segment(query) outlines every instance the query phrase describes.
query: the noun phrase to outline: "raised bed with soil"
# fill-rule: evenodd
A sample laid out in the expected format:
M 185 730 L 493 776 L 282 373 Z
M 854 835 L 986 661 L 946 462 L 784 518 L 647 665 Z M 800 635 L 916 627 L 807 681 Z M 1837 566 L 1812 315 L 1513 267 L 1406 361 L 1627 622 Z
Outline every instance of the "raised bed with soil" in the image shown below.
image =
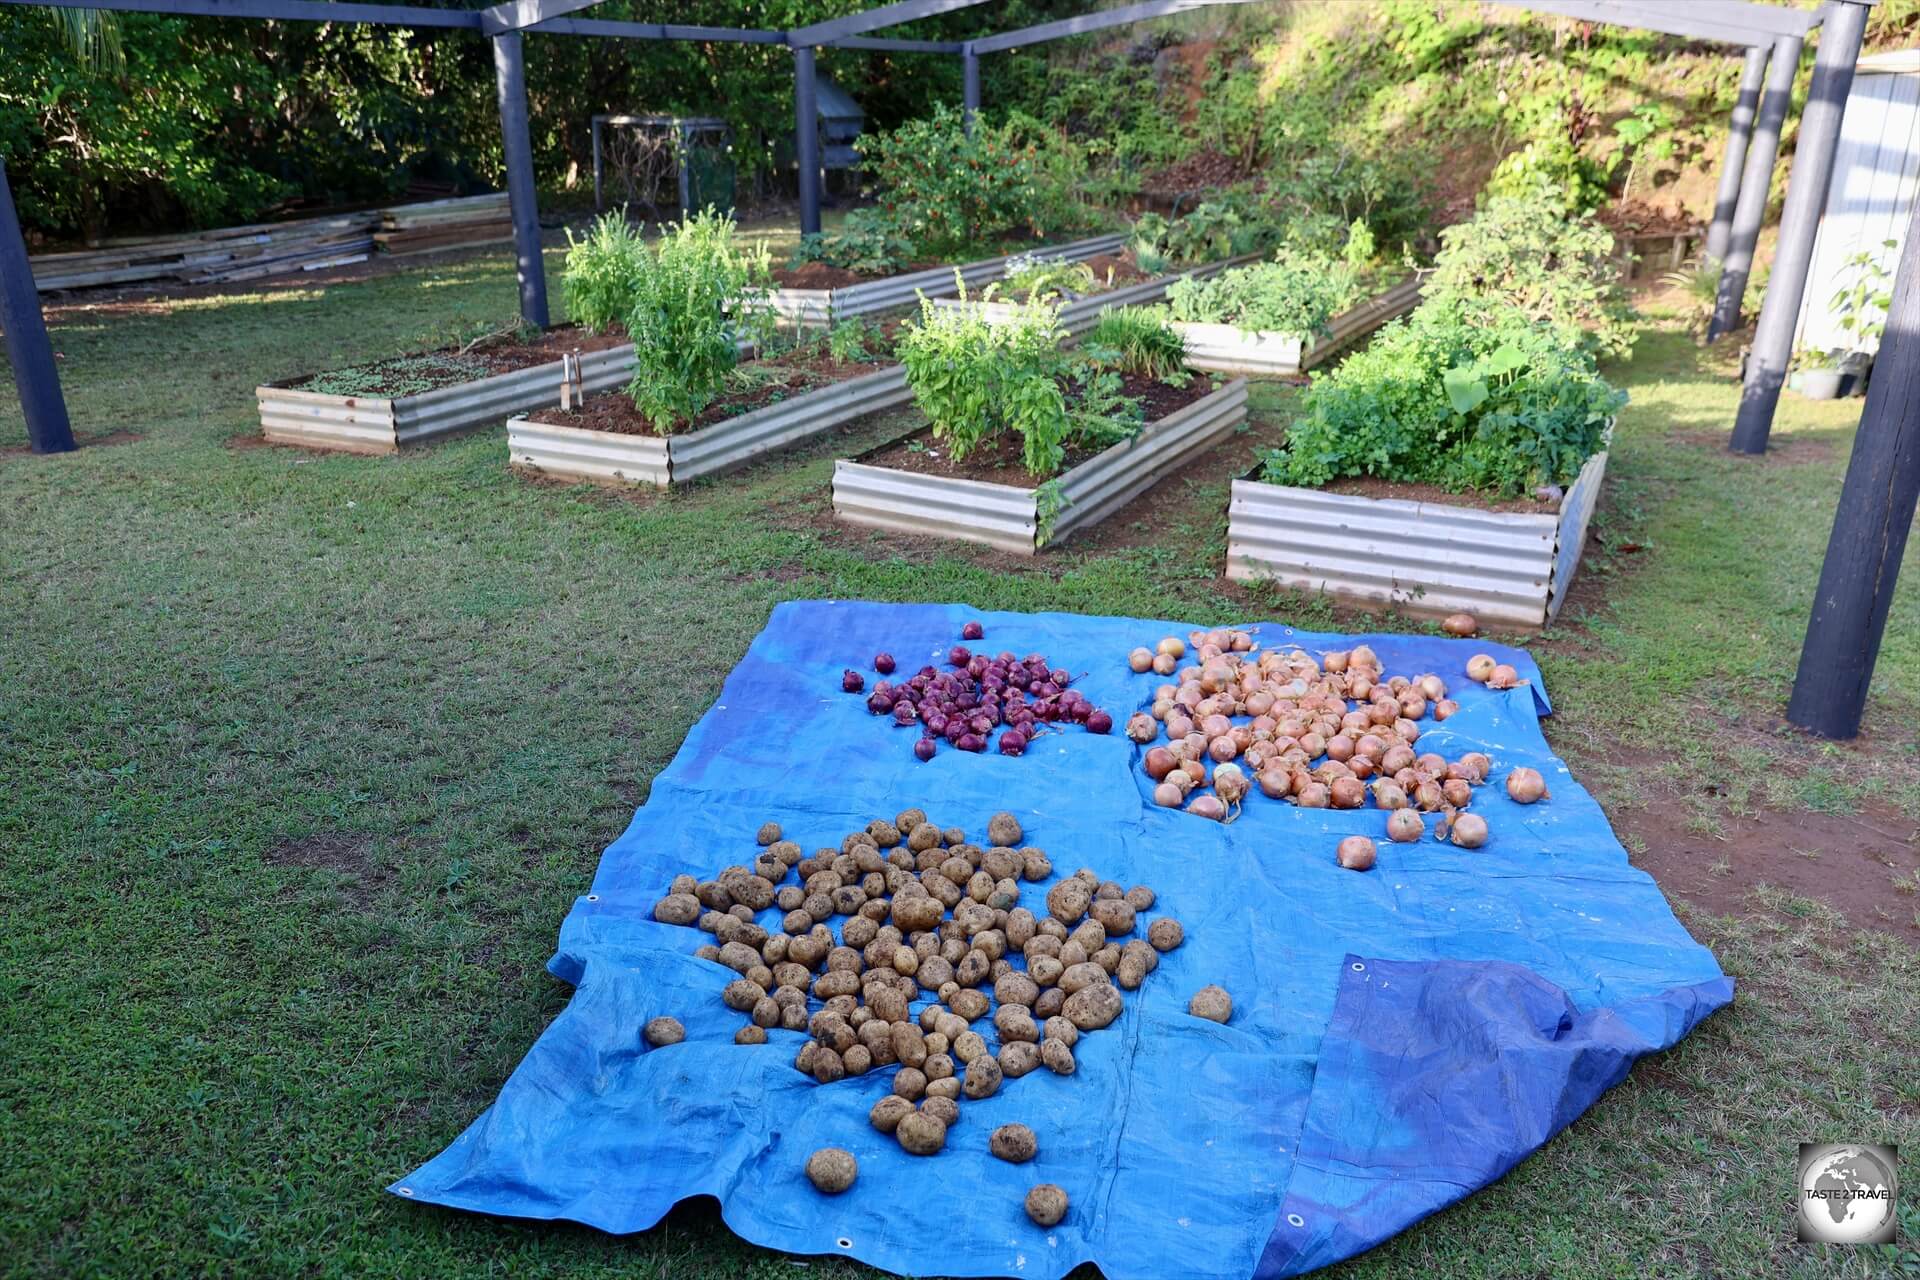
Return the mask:
M 749 390 L 717 401 L 680 431 L 663 435 L 635 409 L 632 400 L 620 391 L 596 395 L 571 412 L 551 406 L 507 422 L 510 465 L 557 478 L 618 485 L 649 485 L 665 489 L 724 472 L 863 416 L 911 402 L 903 367 L 879 362 L 847 363 L 818 359 L 771 361 L 742 367 L 773 375 Z
M 1114 286 L 1095 293 L 1068 297 L 1059 308 L 1059 322 L 1068 335 L 1079 335 L 1091 329 L 1106 310 L 1133 305 L 1148 305 L 1162 301 L 1168 288 L 1182 278 L 1204 279 L 1260 258 L 1256 253 L 1160 276 L 1147 278 L 1134 264 L 1131 256 L 1100 255 L 1087 261 L 1095 266 L 1097 279 L 1108 278 L 1100 263 L 1114 267 Z M 946 298 L 936 299 L 936 306 L 971 311 L 994 325 L 1007 323 L 1015 313 L 1017 301 Z
M 565 328 L 549 331 L 531 342 L 502 341 L 463 352 L 455 349 L 399 357 L 350 369 L 303 377 L 255 388 L 263 433 L 269 442 L 368 454 L 387 454 L 444 435 L 501 422 L 512 414 L 560 402 L 562 356 L 577 350 L 581 353 L 582 389 L 588 394 L 625 384 L 633 374 L 633 346 L 622 336 Z
M 1372 333 L 1375 329 L 1414 308 L 1420 300 L 1421 284 L 1417 277 L 1410 277 L 1353 306 L 1332 321 L 1327 335 L 1316 337 L 1272 331 L 1249 331 L 1232 324 L 1171 322 L 1171 326 L 1185 338 L 1188 363 L 1194 367 L 1217 371 L 1279 376 L 1298 374 L 1327 360 Z
M 1225 437 L 1247 417 L 1247 383 L 1240 379 L 1217 386 L 1202 376 L 1184 390 L 1129 376 L 1126 394 L 1144 398 L 1149 423 L 1135 438 L 1106 447 L 1070 451 L 1061 472 L 1050 482 L 1034 478 L 1020 463 L 1021 440 L 1015 433 L 983 444 L 960 463 L 954 463 L 929 430 L 836 465 L 832 501 L 837 518 L 869 527 L 965 540 L 1028 556 L 1100 521 Z
M 1603 451 L 1592 456 L 1558 502 L 1485 502 L 1431 488 L 1360 480 L 1311 489 L 1266 483 L 1254 472 L 1233 482 L 1229 510 L 1227 577 L 1241 581 L 1267 581 L 1365 606 L 1390 605 L 1412 615 L 1438 617 L 1458 611 L 1473 613 L 1482 623 L 1533 630 L 1555 618 L 1578 566 L 1609 455 Z
M 768 293 L 769 304 L 785 323 L 806 326 L 825 326 L 847 318 L 914 304 L 920 295 L 935 298 L 950 297 L 960 290 L 956 277 L 972 290 L 1002 275 L 1010 254 L 960 265 L 931 267 L 867 281 L 844 269 L 814 263 L 775 272 L 777 286 Z M 1023 252 L 1077 261 L 1117 250 L 1124 241 L 1124 233 L 1111 233 L 1056 246 L 1040 246 Z

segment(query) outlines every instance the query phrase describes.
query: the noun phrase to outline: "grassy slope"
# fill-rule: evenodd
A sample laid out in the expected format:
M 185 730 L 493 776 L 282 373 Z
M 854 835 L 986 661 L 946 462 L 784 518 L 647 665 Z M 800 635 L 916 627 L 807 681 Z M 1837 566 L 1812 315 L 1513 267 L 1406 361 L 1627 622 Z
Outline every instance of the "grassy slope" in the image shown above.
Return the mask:
M 455 312 L 479 322 L 513 306 L 504 258 L 373 282 L 194 302 L 112 321 L 69 311 L 55 331 L 82 434 L 132 429 L 144 439 L 52 460 L 0 455 L 0 919 L 0 1197 L 0 1274 L 791 1275 L 790 1262 L 738 1244 L 698 1205 L 636 1240 L 423 1211 L 378 1190 L 470 1121 L 567 995 L 542 969 L 558 920 L 777 598 L 858 594 L 1215 619 L 1246 612 L 1217 586 L 1220 492 L 1190 494 L 1198 556 L 1172 550 L 1048 558 L 1026 574 L 984 570 L 958 551 L 924 563 L 890 559 L 885 541 L 816 534 L 797 514 L 823 501 L 832 445 L 682 496 L 630 500 L 530 484 L 506 474 L 500 434 L 483 433 L 393 460 L 231 447 L 251 435 L 253 383 L 403 349 Z M 1357 1262 L 1364 1275 L 1864 1274 L 1860 1261 L 1788 1246 L 1791 1144 L 1807 1137 L 1868 1135 L 1920 1146 L 1920 1100 L 1903 1031 L 1920 1021 L 1915 954 L 1842 926 L 1814 903 L 1758 891 L 1750 920 L 1690 919 L 1744 985 L 1739 1001 L 1488 1193 Z M 1838 786 L 1910 787 L 1915 770 L 1911 734 L 1844 770 L 1814 761 L 1818 785 L 1789 785 L 1807 748 L 1761 734 L 1732 735 L 1698 707 L 1771 710 L 1790 671 L 1853 409 L 1784 403 L 1783 430 L 1830 438 L 1842 451 L 1801 464 L 1742 465 L 1672 434 L 1725 429 L 1735 395 L 1675 333 L 1656 332 L 1624 375 L 1633 387 L 1606 507 L 1615 544 L 1628 532 L 1653 550 L 1617 559 L 1593 617 L 1539 647 L 1559 703 L 1558 746 L 1623 805 L 1685 803 L 1717 822 L 1697 761 L 1732 769 L 1747 804 L 1831 801 Z M 1890 628 L 1875 716 L 1905 715 L 1920 695 L 1920 595 L 1911 571 Z M 1660 749 L 1680 762 L 1646 777 L 1620 769 L 1622 754 Z M 23 439 L 10 384 L 0 384 L 0 445 Z M 1286 617 L 1325 621 L 1321 605 L 1279 600 Z

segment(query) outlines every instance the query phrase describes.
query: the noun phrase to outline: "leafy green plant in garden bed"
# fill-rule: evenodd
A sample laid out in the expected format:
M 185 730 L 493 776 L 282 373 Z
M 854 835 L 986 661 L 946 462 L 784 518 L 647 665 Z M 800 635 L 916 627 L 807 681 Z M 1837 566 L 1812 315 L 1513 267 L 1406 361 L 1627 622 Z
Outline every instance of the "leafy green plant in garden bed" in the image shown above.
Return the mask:
M 1175 321 L 1234 325 L 1247 332 L 1275 332 L 1306 337 L 1327 333 L 1332 320 L 1365 295 L 1361 271 L 1350 263 L 1308 251 L 1281 248 L 1270 261 L 1232 269 L 1206 280 L 1183 278 L 1167 289 L 1168 312 Z
M 1006 292 L 1024 299 L 1045 299 L 1066 295 L 1084 295 L 1093 291 L 1098 283 L 1091 267 L 1081 262 L 1068 261 L 1064 258 L 1027 254 L 1008 259 L 1001 281 L 990 289 L 1003 285 Z
M 1063 349 L 1064 334 L 1056 306 L 1043 302 L 1012 305 L 1010 315 L 992 324 L 969 308 L 941 308 L 924 301 L 921 318 L 904 328 L 896 348 L 917 405 L 957 462 L 987 442 L 1010 432 L 1021 436 L 1023 464 L 1032 475 L 1049 478 L 1060 470 L 1070 444 L 1102 446 L 1134 437 L 1144 423 L 1142 402 L 1125 394 L 1124 372 L 1135 372 L 1179 387 L 1188 377 L 1182 367 L 1156 375 L 1167 350 L 1179 351 L 1179 338 L 1153 320 L 1158 335 L 1145 335 L 1141 312 L 1124 321 L 1109 321 L 1104 341 L 1099 329 L 1080 350 Z
M 1083 342 L 1083 348 L 1096 360 L 1126 373 L 1134 373 L 1176 386 L 1184 386 L 1192 376 L 1185 367 L 1185 346 L 1181 336 L 1167 325 L 1157 311 L 1143 307 L 1118 307 L 1103 312 Z
M 1313 384 L 1283 446 L 1265 455 L 1262 476 L 1272 483 L 1316 487 L 1340 478 L 1365 476 L 1505 498 L 1524 496 L 1541 484 L 1569 484 L 1590 456 L 1602 448 L 1608 423 L 1626 399 L 1597 375 L 1590 357 L 1550 326 L 1533 323 L 1519 311 L 1469 310 L 1457 301 L 1426 304 Z
M 721 394 L 739 360 L 738 341 L 744 335 L 761 344 L 772 340 L 773 318 L 762 293 L 769 283 L 768 256 L 763 246 L 749 249 L 737 243 L 732 219 L 709 210 L 668 228 L 655 246 L 640 245 L 627 259 L 630 275 L 616 286 L 628 290 L 627 331 L 634 344 L 636 369 L 628 390 L 637 409 L 663 434 L 682 426 Z
M 492 372 L 485 361 L 475 357 L 458 354 L 429 353 L 403 356 L 371 364 L 321 373 L 300 384 L 298 390 L 328 395 L 370 397 L 386 399 L 415 395 L 479 380 Z
M 1619 357 L 1632 351 L 1632 314 L 1619 283 L 1612 233 L 1587 215 L 1570 214 L 1557 193 L 1541 185 L 1527 194 L 1492 197 L 1474 218 L 1441 232 L 1442 248 L 1423 293 L 1431 303 L 1456 303 L 1468 318 L 1491 324 L 1512 312 L 1556 330 L 1566 342 L 1600 354 Z
M 569 248 L 562 274 L 571 319 L 589 332 L 602 333 L 625 321 L 635 302 L 634 290 L 650 251 L 640 231 L 629 222 L 622 210 L 596 218 L 585 235 L 578 238 L 568 229 Z
M 792 259 L 794 266 L 817 262 L 871 276 L 879 277 L 897 273 L 905 268 L 914 256 L 915 247 L 899 230 L 891 215 L 880 209 L 866 208 L 851 211 L 833 234 L 811 234 L 802 237 Z

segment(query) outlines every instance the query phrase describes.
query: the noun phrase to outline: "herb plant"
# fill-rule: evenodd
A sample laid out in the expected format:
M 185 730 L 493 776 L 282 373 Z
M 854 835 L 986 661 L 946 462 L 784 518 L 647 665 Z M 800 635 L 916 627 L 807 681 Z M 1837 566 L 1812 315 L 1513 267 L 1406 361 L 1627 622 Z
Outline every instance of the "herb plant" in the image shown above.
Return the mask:
M 1082 344 L 1100 362 L 1126 373 L 1132 373 L 1176 386 L 1184 386 L 1191 377 L 1185 366 L 1184 339 L 1167 324 L 1158 311 L 1143 307 L 1119 307 L 1104 311 Z
M 655 246 L 638 254 L 626 327 L 635 347 L 636 370 L 628 389 L 637 409 L 662 433 L 671 433 L 699 413 L 723 391 L 739 359 L 737 344 L 743 335 L 762 342 L 772 334 L 772 316 L 763 294 L 768 281 L 768 260 L 764 245 L 749 249 L 736 243 L 733 219 L 709 210 L 668 228 Z
M 578 324 L 592 333 L 603 333 L 625 320 L 633 306 L 635 282 L 641 277 L 649 250 L 639 230 L 630 224 L 621 210 L 609 213 L 595 220 L 586 234 L 578 239 L 568 230 L 569 249 L 564 264 L 563 277 L 570 316 Z
M 1095 291 L 1098 283 L 1091 268 L 1082 262 L 1071 262 L 1063 258 L 1029 254 L 1010 257 L 1003 272 L 1003 282 L 1008 292 L 1029 300 L 1049 299 L 1063 295 L 1084 295 Z
M 1306 251 L 1282 248 L 1267 262 L 1231 269 L 1209 279 L 1182 278 L 1170 286 L 1166 294 L 1169 314 L 1176 321 L 1234 325 L 1246 332 L 1275 332 L 1307 338 L 1327 333 L 1332 319 L 1363 296 L 1361 273 L 1349 262 Z
M 1313 383 L 1282 447 L 1266 454 L 1263 471 L 1269 482 L 1314 487 L 1342 477 L 1370 476 L 1507 498 L 1524 496 L 1541 484 L 1569 484 L 1589 457 L 1603 447 L 1608 423 L 1626 399 L 1598 376 L 1590 356 L 1551 326 L 1534 323 L 1518 309 L 1470 311 L 1458 301 L 1427 304 L 1383 330 L 1371 344 Z

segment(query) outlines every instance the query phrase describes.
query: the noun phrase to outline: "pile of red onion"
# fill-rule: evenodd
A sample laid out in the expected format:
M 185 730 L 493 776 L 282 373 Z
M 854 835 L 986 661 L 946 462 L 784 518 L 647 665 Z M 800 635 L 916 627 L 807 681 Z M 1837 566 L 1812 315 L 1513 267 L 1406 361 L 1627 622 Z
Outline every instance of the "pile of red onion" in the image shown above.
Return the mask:
M 877 716 L 890 716 L 897 727 L 920 726 L 921 735 L 913 747 L 918 760 L 931 760 L 943 741 L 960 750 L 981 753 L 992 743 L 1002 755 L 1019 756 L 1047 725 L 1073 723 L 1099 735 L 1112 731 L 1112 717 L 1069 687 L 1074 677 L 1064 669 L 1051 666 L 1045 654 L 977 653 L 957 644 L 947 653 L 947 671 L 928 665 L 901 682 L 879 681 L 867 697 L 868 711 Z M 842 691 L 863 692 L 864 676 L 850 669 L 843 673 Z M 872 666 L 884 676 L 897 668 L 892 654 L 876 654 Z M 970 640 L 984 637 L 984 628 L 977 622 L 968 622 L 961 635 Z

